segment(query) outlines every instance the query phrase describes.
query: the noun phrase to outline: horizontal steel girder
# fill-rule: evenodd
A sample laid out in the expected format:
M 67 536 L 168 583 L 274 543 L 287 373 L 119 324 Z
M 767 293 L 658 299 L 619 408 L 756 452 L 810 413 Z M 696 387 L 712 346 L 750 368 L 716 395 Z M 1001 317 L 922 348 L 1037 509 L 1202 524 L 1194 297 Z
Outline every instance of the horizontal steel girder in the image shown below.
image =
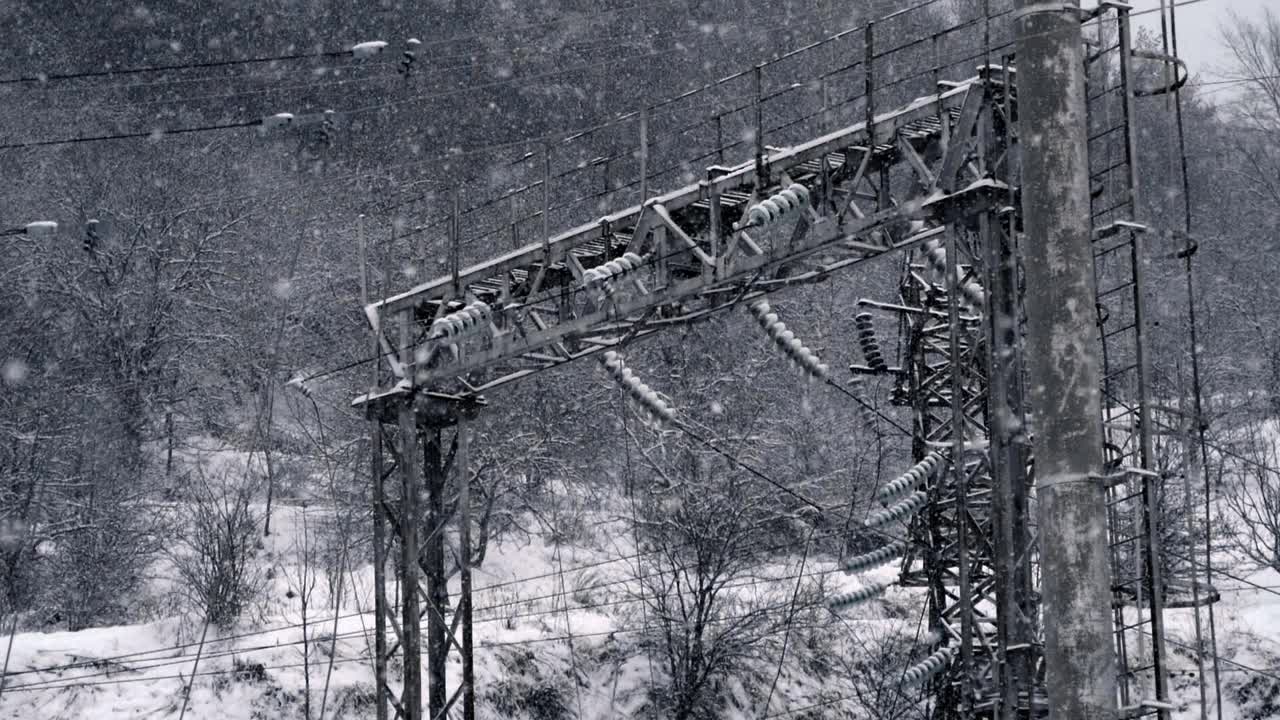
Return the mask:
M 454 398 L 474 398 L 481 392 L 677 324 L 687 323 L 787 285 L 820 281 L 839 269 L 914 246 L 943 232 L 943 226 L 1007 202 L 1009 189 L 997 181 L 965 175 L 979 107 L 993 100 L 993 82 L 975 77 L 936 95 L 925 97 L 877 117 L 870 134 L 863 122 L 768 155 L 764 165 L 768 186 L 758 190 L 754 164 L 746 163 L 589 224 L 428 283 L 365 307 L 375 330 L 396 324 L 382 322 L 397 313 L 411 313 L 417 361 L 411 378 L 383 341 L 397 385 L 357 399 L 356 404 L 389 399 L 423 386 Z M 869 174 L 893 167 L 907 168 L 915 178 L 917 193 L 881 211 L 863 208 L 876 193 Z M 477 299 L 492 308 L 481 329 L 464 337 L 431 338 L 429 324 Z M 766 225 L 752 222 L 746 210 L 796 184 L 802 185 L 814 200 Z M 609 295 L 588 290 L 583 273 L 627 252 L 643 256 L 643 264 L 611 283 Z

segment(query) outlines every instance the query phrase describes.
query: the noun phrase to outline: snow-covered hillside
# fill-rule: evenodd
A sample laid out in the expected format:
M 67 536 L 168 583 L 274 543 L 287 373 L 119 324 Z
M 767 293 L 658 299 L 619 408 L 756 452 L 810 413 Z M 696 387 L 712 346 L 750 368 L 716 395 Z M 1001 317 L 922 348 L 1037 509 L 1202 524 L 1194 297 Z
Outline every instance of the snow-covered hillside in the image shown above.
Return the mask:
M 343 573 L 328 572 L 317 550 L 321 529 L 334 518 L 332 505 L 294 501 L 278 504 L 258 559 L 268 566 L 266 590 L 251 619 L 230 630 L 209 629 L 201 644 L 202 619 L 182 614 L 140 625 L 95 628 L 76 632 L 20 632 L 14 637 L 0 709 L 0 718 L 175 718 L 183 713 L 183 686 L 195 676 L 184 716 L 193 720 L 305 717 L 308 693 L 311 718 L 373 718 L 372 567 L 359 558 Z M 480 716 L 487 718 L 642 718 L 652 709 L 649 688 L 662 685 L 669 668 L 661 654 L 643 642 L 654 622 L 636 575 L 641 572 L 622 497 L 598 499 L 594 507 L 579 507 L 575 536 L 557 547 L 536 531 L 492 545 L 474 580 L 476 668 Z M 893 677 L 867 682 L 891 653 L 899 665 L 919 646 L 920 590 L 893 587 L 878 600 L 834 616 L 824 609 L 808 613 L 769 639 L 771 652 L 719 690 L 725 717 L 854 717 L 866 691 L 897 693 L 914 705 L 919 692 L 895 689 Z M 1225 718 L 1265 718 L 1277 710 L 1280 641 L 1274 631 L 1280 620 L 1280 577 L 1273 571 L 1248 572 L 1229 552 L 1221 552 L 1216 560 L 1240 579 L 1217 578 L 1222 598 L 1215 611 Z M 803 557 L 796 546 L 777 552 L 775 562 L 727 583 L 726 595 L 736 598 L 771 596 L 785 601 L 794 594 L 847 592 L 868 581 L 893 579 L 895 569 L 887 566 L 857 577 L 846 577 L 832 557 Z M 1189 610 L 1169 610 L 1168 626 L 1179 718 L 1200 718 L 1192 617 Z M 209 443 L 184 461 L 201 463 L 211 473 L 241 470 L 244 455 Z M 172 591 L 174 578 L 161 567 L 152 585 Z M 452 692 L 461 676 L 456 653 L 448 674 Z M 780 670 L 775 662 L 783 639 L 789 647 Z M 311 586 L 304 618 L 302 590 Z M 1207 685 L 1211 698 L 1216 689 L 1211 675 Z

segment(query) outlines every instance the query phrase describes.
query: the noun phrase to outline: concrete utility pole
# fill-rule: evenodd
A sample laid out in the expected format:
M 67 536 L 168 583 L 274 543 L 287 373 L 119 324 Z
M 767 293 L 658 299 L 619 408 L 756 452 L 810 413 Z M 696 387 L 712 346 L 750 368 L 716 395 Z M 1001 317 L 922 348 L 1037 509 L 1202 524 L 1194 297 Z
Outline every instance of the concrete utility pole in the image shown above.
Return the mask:
M 1018 86 L 1022 175 L 1030 407 L 1034 414 L 1034 447 L 1039 513 L 1047 694 L 1052 718 L 1109 720 L 1117 717 L 1116 661 L 1112 643 L 1110 573 L 1106 529 L 1106 501 L 1100 476 L 1102 457 L 1100 378 L 1091 239 L 1083 44 L 1078 1 L 1018 0 L 1016 15 Z

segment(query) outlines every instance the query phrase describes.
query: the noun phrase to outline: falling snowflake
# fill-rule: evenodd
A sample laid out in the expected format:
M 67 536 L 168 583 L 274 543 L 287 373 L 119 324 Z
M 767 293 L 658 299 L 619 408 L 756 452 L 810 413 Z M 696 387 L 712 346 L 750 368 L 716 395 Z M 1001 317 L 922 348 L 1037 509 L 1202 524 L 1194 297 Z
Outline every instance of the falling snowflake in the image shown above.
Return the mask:
M 5 361 L 2 372 L 4 380 L 7 384 L 14 385 L 22 383 L 27 377 L 29 373 L 29 367 L 25 362 L 17 358 L 10 358 Z

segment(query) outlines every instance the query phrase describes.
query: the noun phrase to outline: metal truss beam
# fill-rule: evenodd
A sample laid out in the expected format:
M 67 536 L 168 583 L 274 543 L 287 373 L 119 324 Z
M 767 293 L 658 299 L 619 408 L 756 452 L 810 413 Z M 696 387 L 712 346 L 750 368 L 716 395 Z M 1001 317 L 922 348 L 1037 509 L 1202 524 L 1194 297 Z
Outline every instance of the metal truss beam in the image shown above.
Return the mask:
M 973 117 L 999 94 L 1000 82 L 986 73 L 877 117 L 870 131 L 863 122 L 766 156 L 763 165 L 769 186 L 758 188 L 754 166 L 748 162 L 602 219 L 365 307 L 372 326 L 380 333 L 390 316 L 410 317 L 416 354 L 412 361 L 387 359 L 398 385 L 358 398 L 356 403 L 381 402 L 407 393 L 408 379 L 453 399 L 473 398 L 490 389 L 680 323 L 693 321 L 753 297 L 792 284 L 822 280 L 843 267 L 910 248 L 938 234 L 942 225 L 980 213 L 1008 195 L 1008 188 L 988 178 L 966 173 L 964 158 L 975 141 Z M 932 181 L 894 205 L 867 212 L 858 204 L 869 170 L 885 172 L 900 166 Z M 485 327 L 464 337 L 432 338 L 429 324 L 477 299 L 492 308 Z M 748 209 L 799 185 L 815 200 L 798 210 L 767 224 L 748 216 Z M 608 292 L 593 292 L 583 278 L 587 271 L 627 252 L 638 254 L 644 262 L 608 284 Z M 930 166 L 922 158 L 937 156 Z

